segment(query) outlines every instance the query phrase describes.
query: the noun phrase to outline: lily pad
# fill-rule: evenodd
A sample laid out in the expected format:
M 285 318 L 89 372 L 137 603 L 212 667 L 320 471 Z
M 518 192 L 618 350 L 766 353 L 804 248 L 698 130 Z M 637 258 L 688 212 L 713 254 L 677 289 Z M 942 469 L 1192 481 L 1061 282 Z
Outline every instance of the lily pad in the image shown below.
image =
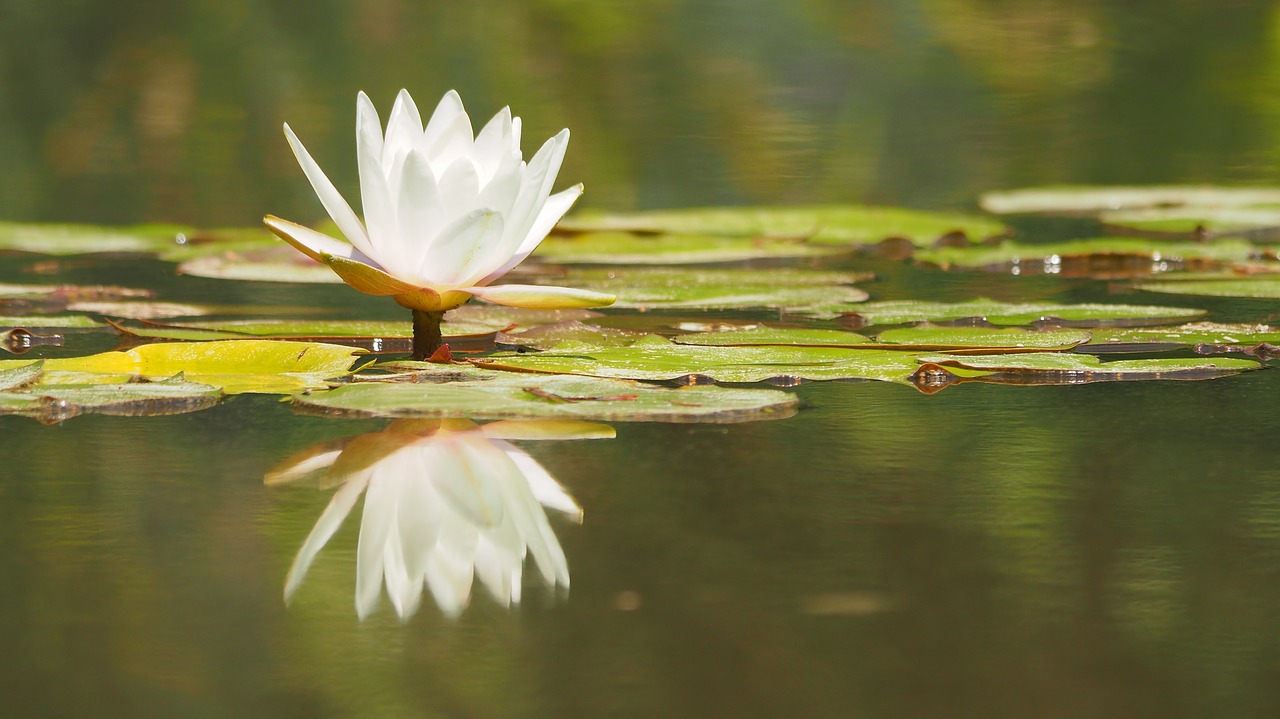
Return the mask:
M 158 380 L 181 374 L 189 381 L 211 385 L 231 394 L 250 392 L 269 393 L 285 393 L 328 386 L 325 381 L 348 373 L 359 351 L 348 347 L 313 343 L 261 340 L 231 340 L 205 343 L 160 343 L 141 346 L 122 352 L 109 352 L 83 357 L 45 359 L 41 385 L 120 384 L 134 378 Z M 0 361 L 0 371 L 30 364 L 22 360 Z
M 83 225 L 29 224 L 0 222 L 0 250 L 12 250 L 53 255 L 69 255 L 95 253 L 156 253 L 175 244 L 175 240 L 186 228 L 167 225 L 148 225 L 128 227 L 100 227 Z
M 322 284 L 342 284 L 342 279 L 327 266 L 310 259 L 288 246 L 276 246 L 244 251 L 229 251 L 214 255 L 204 255 L 178 263 L 178 273 L 207 278 L 259 282 Z
M 0 329 L 8 328 L 39 329 L 101 329 L 108 328 L 106 324 L 85 315 L 59 315 L 55 316 L 39 315 L 11 317 L 0 316 Z
M 0 369 L 0 391 L 10 391 L 37 382 L 43 371 L 43 362 L 37 361 L 22 366 L 5 369 Z
M 1003 269 L 1033 265 L 1035 270 L 1047 273 L 1076 276 L 1112 273 L 1121 268 L 1132 274 L 1132 266 L 1116 267 L 1117 262 L 1139 259 L 1145 261 L 1135 269 L 1148 273 L 1166 270 L 1170 262 L 1207 261 L 1221 262 L 1244 261 L 1256 255 L 1258 248 L 1245 240 L 1221 240 L 1210 242 L 1175 242 L 1123 237 L 1107 237 L 1048 244 L 1026 245 L 1010 242 L 997 245 L 967 248 L 945 247 L 917 251 L 915 259 L 945 268 L 980 268 Z
M 988 218 L 958 214 L 934 213 L 887 207 L 870 207 L 850 205 L 765 207 L 714 207 L 612 214 L 597 212 L 581 212 L 563 220 L 558 227 L 565 231 L 615 231 L 757 237 L 804 238 L 814 243 L 867 245 L 895 237 L 905 238 L 918 246 L 928 246 L 944 236 L 962 235 L 974 241 L 1006 233 L 1003 223 Z
M 1137 285 L 1138 289 L 1150 292 L 1184 295 L 1269 299 L 1280 299 L 1280 277 L 1263 275 L 1216 280 L 1174 280 L 1159 282 L 1150 282 Z
M 561 264 L 660 265 L 723 263 L 760 259 L 801 258 L 828 255 L 845 251 L 840 246 L 818 245 L 794 239 L 762 237 L 758 238 L 684 234 L 641 235 L 615 231 L 611 232 L 590 232 L 569 236 L 553 236 L 544 241 L 534 253 L 534 257 Z
M 814 271 L 794 268 L 776 268 L 768 270 L 742 269 L 713 269 L 683 270 L 644 268 L 625 268 L 610 270 L 582 269 L 570 272 L 566 282 L 574 286 L 617 295 L 615 307 L 645 310 L 696 309 L 740 309 L 763 308 L 818 317 L 836 317 L 869 298 L 866 292 L 850 285 L 869 276 L 860 273 Z
M 66 309 L 81 312 L 87 312 L 121 318 L 140 319 L 155 319 L 206 315 L 216 310 L 207 306 L 168 302 L 144 301 L 86 301 L 69 303 Z
M 1003 349 L 1024 349 L 1065 350 L 1089 341 L 1091 335 L 1089 331 L 1074 329 L 1030 330 L 1017 327 L 993 328 L 925 325 L 914 327 L 890 329 L 877 334 L 876 340 L 883 344 L 897 344 L 914 347 Z
M 599 378 L 510 374 L 486 380 L 435 384 L 373 383 L 352 384 L 328 391 L 293 396 L 294 405 L 306 411 L 343 415 L 409 417 L 467 417 L 475 419 L 562 418 L 620 421 L 699 422 L 727 423 L 791 417 L 799 404 L 793 395 L 778 390 L 729 388 L 700 386 L 680 388 L 659 387 L 624 381 Z
M 946 303 L 911 300 L 897 300 L 866 303 L 858 307 L 856 313 L 842 318 L 842 323 L 855 328 L 869 326 L 924 322 L 980 321 L 993 325 L 1052 325 L 1086 327 L 1155 324 L 1185 321 L 1205 314 L 1205 310 L 1188 308 L 1110 304 L 1006 303 L 978 297 L 968 302 Z
M 1096 346 L 1117 345 L 1156 345 L 1189 346 L 1201 344 L 1222 345 L 1253 345 L 1263 343 L 1280 345 L 1280 329 L 1269 325 L 1231 324 L 1201 322 L 1175 326 L 1136 328 L 1110 328 L 1095 330 L 1089 343 L 1080 349 L 1091 350 Z
M 54 423 L 88 412 L 120 416 L 153 416 L 179 414 L 207 409 L 220 401 L 222 393 L 217 387 L 178 379 L 157 382 L 135 382 L 120 384 L 69 385 L 39 385 L 24 392 L 0 391 L 0 414 L 20 414 L 34 417 L 45 423 Z
M 710 346 L 744 346 L 767 345 L 813 346 L 861 346 L 869 344 L 873 341 L 862 335 L 847 331 L 816 328 L 796 328 L 759 325 L 753 327 L 718 331 L 691 333 L 674 337 L 672 341 L 679 344 Z
M 1100 219 L 1106 226 L 1118 230 L 1160 235 L 1204 238 L 1234 236 L 1247 238 L 1253 241 L 1267 241 L 1280 239 L 1280 206 L 1193 206 L 1159 207 L 1136 210 L 1127 210 L 1101 213 Z
M 1243 188 L 1171 185 L 1167 186 L 1053 186 L 984 193 L 978 203 L 984 210 L 997 214 L 1029 214 L 1096 215 L 1105 211 L 1113 211 L 1186 206 L 1211 207 L 1240 207 L 1254 205 L 1280 204 L 1280 188 Z
M 865 379 L 904 382 L 918 366 L 910 353 L 887 350 L 831 347 L 771 346 L 699 346 L 675 344 L 656 335 L 627 347 L 573 352 L 549 352 L 495 355 L 475 362 L 487 368 L 640 380 L 745 383 L 773 381 L 789 384 L 803 380 Z
M 1030 354 L 965 356 L 945 355 L 926 355 L 919 357 L 920 363 L 998 374 L 1000 377 L 987 377 L 1005 383 L 1028 384 L 1072 384 L 1103 381 L 1180 379 L 1190 380 L 1210 379 L 1262 368 L 1261 364 L 1251 360 L 1236 359 L 1166 358 L 1134 360 L 1103 361 L 1093 355 L 1068 353 L 1028 353 Z

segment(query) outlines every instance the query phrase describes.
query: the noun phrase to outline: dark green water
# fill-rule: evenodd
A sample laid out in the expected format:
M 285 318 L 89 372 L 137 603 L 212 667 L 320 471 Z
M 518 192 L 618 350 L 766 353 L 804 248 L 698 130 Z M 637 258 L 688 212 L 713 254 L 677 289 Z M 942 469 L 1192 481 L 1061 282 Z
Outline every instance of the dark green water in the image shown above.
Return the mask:
M 431 601 L 403 622 L 384 598 L 364 622 L 354 608 L 359 507 L 322 551 L 288 607 L 281 596 L 291 561 L 334 494 L 310 484 L 264 487 L 263 474 L 292 454 L 326 440 L 382 430 L 387 422 L 297 416 L 273 398 L 238 397 L 212 410 L 174 417 L 79 417 L 54 427 L 0 416 L 0 716 L 359 717 L 473 716 L 1274 717 L 1280 708 L 1280 374 L 1273 370 L 1208 382 L 1157 382 L 1058 387 L 955 386 L 933 396 L 879 383 L 801 385 L 802 412 L 787 420 L 727 426 L 616 424 L 617 438 L 522 444 L 584 508 L 582 525 L 550 516 L 573 576 L 570 591 L 545 591 L 529 566 L 521 605 L 500 608 L 481 587 L 458 620 L 444 618 Z M 301 219 L 320 214 L 277 129 L 287 118 L 344 188 L 354 186 L 350 101 L 361 87 L 385 104 L 400 85 L 426 97 L 456 85 L 479 117 L 510 101 L 532 138 L 568 124 L 576 134 L 561 178 L 587 183 L 587 204 L 615 208 L 719 202 L 872 201 L 931 208 L 966 207 L 981 189 L 1048 182 L 1280 182 L 1279 15 L 1275 3 L 769 2 L 480 2 L 469 4 L 229 2 L 1 5 L 0 85 L 0 210 L 10 219 L 249 224 L 266 211 Z M 351 317 L 398 317 L 400 309 L 340 287 L 264 287 L 178 277 L 160 262 L 122 259 L 66 268 L 55 280 L 156 287 L 161 299 L 325 306 Z M 1102 281 L 942 273 L 879 261 L 874 297 L 1106 299 Z M 1276 303 L 1186 300 L 1224 320 L 1277 321 Z M 0 282 L 54 282 L 29 272 L 35 257 L 0 257 Z M 1170 302 L 1155 295 L 1120 295 L 1114 301 Z

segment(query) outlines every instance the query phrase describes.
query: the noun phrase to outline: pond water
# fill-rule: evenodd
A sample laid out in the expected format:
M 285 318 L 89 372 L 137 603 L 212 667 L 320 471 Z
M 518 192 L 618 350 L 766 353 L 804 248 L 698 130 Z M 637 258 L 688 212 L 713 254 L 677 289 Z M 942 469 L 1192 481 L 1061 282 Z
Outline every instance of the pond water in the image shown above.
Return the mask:
M 22 416 L 0 416 L 6 470 L 0 481 L 0 716 L 505 716 L 1274 717 L 1280 707 L 1280 375 L 1274 369 L 1203 382 L 1150 381 L 1043 387 L 965 384 L 931 395 L 884 382 L 811 382 L 789 389 L 802 403 L 793 418 L 735 424 L 611 423 L 616 436 L 493 444 L 474 452 L 526 451 L 582 510 L 545 512 L 573 582 L 552 590 L 538 575 L 555 561 L 526 560 L 521 602 L 504 607 L 478 579 L 464 611 L 429 593 L 415 611 L 356 595 L 382 579 L 356 546 L 378 523 L 357 485 L 263 481 L 307 451 L 390 441 L 402 424 L 300 414 L 274 396 L 239 395 L 203 412 L 161 417 L 80 416 L 49 427 Z M 65 18 L 31 4 L 5 25 L 0 110 L 6 177 L 0 184 L 4 219 L 248 225 L 265 212 L 312 219 L 320 212 L 277 131 L 287 118 L 351 188 L 350 99 L 363 87 L 384 104 L 401 84 L 429 95 L 453 85 L 482 108 L 510 101 L 534 138 L 567 124 L 576 132 L 561 182 L 586 182 L 590 206 L 620 209 L 733 202 L 874 202 L 934 209 L 968 208 L 983 189 L 1064 182 L 1277 182 L 1280 132 L 1278 5 L 1264 2 L 1056 6 L 1052 3 L 658 3 L 484 2 L 445 12 L 387 0 L 332 12 L 247 0 L 103 14 L 87 6 Z M 320 309 L 337 318 L 406 319 L 404 309 L 338 285 L 277 285 L 175 276 L 172 264 L 135 256 L 61 259 L 12 252 L 0 256 L 0 280 L 152 287 L 161 300 Z M 873 299 L 1110 301 L 1205 307 L 1217 321 L 1276 322 L 1277 302 L 1116 293 L 1106 280 L 939 270 L 860 256 L 835 265 L 874 272 Z M 354 505 L 304 570 L 291 575 L 303 546 L 344 489 Z M 28 357 L 110 350 L 109 343 L 33 351 Z M 462 462 L 442 438 L 421 462 Z M 393 479 L 398 476 L 376 451 L 360 459 Z

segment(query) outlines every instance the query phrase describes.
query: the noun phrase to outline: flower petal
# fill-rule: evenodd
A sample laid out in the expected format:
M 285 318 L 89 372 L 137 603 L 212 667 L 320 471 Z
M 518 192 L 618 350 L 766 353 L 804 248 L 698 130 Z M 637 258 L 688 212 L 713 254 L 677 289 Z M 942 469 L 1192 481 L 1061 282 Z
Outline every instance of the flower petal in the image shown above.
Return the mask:
M 503 264 L 477 283 L 483 285 L 500 278 L 524 260 L 531 254 L 582 194 L 584 186 L 580 183 L 548 198 L 526 235 L 520 238 L 520 244 Z
M 469 156 L 474 139 L 472 128 L 468 115 L 464 112 L 457 115 L 446 125 L 442 128 L 438 137 L 432 138 L 424 134 L 423 143 L 418 146 L 425 149 L 434 171 L 439 175 L 459 158 Z
M 485 262 L 494 248 L 501 242 L 504 224 L 502 215 L 490 209 L 481 208 L 473 211 L 455 221 L 445 228 L 433 242 L 430 251 L 431 267 L 423 268 L 436 286 L 456 286 Z
M 429 291 L 396 278 L 377 267 L 362 262 L 333 255 L 322 254 L 320 260 L 331 267 L 347 285 L 367 294 L 386 296 Z
M 357 121 L 357 151 L 363 210 L 372 251 L 367 253 L 385 266 L 400 266 L 404 260 L 400 251 L 395 209 L 382 161 L 382 132 L 376 115 L 360 112 Z
M 431 241 L 444 214 L 439 199 L 439 188 L 427 160 L 421 151 L 414 149 L 404 159 L 400 177 L 397 205 L 399 231 L 404 242 L 407 262 L 401 271 L 412 276 L 417 281 L 426 285 L 426 275 L 423 271 L 429 256 Z
M 606 306 L 611 304 L 616 300 L 615 296 L 592 291 L 573 288 L 534 285 L 506 284 L 493 286 L 460 288 L 461 290 L 496 304 L 535 309 L 567 309 Z
M 487 184 L 497 173 L 503 161 L 510 153 L 510 141 L 512 120 L 509 107 L 503 107 L 481 130 L 476 136 L 471 154 L 480 169 L 481 185 Z
M 395 159 L 407 152 L 418 142 L 423 132 L 422 121 L 419 111 L 407 90 L 402 89 L 397 96 L 387 123 L 385 141 L 381 156 L 381 161 L 384 167 L 390 167 Z
M 530 161 L 526 169 L 520 193 L 507 220 L 512 229 L 522 237 L 526 237 L 537 218 L 546 200 L 565 153 L 569 135 L 565 129 L 557 135 L 547 140 Z
M 444 132 L 445 128 L 455 121 L 458 115 L 465 114 L 465 110 L 461 98 L 455 90 L 450 90 L 442 98 L 434 110 L 424 129 L 421 140 L 423 149 L 428 147 Z
M 354 245 L 367 254 L 370 248 L 366 231 L 359 218 L 302 144 L 286 122 L 283 127 L 287 139 L 304 173 L 310 182 L 322 205 L 346 238 Z
M 323 262 L 323 256 L 327 255 L 355 260 L 367 264 L 373 264 L 370 259 L 353 246 L 312 229 L 271 215 L 266 215 L 263 220 L 266 227 L 274 234 L 287 242 L 305 255 L 317 261 Z
M 352 477 L 338 489 L 300 549 L 286 577 L 284 593 L 285 601 L 289 601 L 300 585 L 315 558 L 328 541 L 339 528 L 359 498 L 368 481 L 368 473 Z

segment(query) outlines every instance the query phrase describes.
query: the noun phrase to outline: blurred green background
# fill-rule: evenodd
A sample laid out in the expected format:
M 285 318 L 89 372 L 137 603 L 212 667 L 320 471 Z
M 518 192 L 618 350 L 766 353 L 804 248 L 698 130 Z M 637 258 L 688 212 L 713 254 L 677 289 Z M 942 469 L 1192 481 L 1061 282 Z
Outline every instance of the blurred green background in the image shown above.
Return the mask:
M 1280 16 L 1272 0 L 1077 0 L 789 0 L 478 0 L 465 2 L 244 0 L 0 0 L 0 218 L 108 223 L 165 220 L 206 225 L 255 224 L 265 212 L 303 219 L 322 216 L 279 131 L 288 120 L 342 189 L 354 196 L 354 96 L 363 88 L 385 112 L 401 86 L 427 108 L 449 87 L 460 91 L 477 127 L 505 103 L 525 119 L 525 151 L 566 125 L 574 134 L 561 183 L 586 182 L 584 205 L 618 209 L 734 203 L 867 202 L 962 209 L 982 190 L 1053 182 L 1271 182 L 1280 176 Z

